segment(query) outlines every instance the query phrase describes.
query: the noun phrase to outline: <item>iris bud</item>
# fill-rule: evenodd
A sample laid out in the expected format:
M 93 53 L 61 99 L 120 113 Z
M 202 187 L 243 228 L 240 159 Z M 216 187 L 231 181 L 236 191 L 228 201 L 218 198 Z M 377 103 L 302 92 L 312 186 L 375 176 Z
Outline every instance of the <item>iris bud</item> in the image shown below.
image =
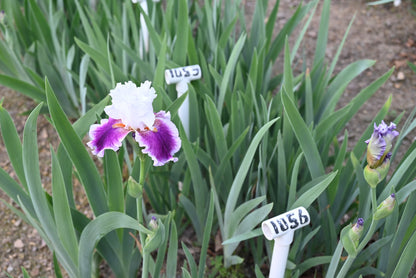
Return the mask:
M 152 230 L 156 230 L 158 227 L 157 219 L 154 215 L 153 217 L 152 215 L 151 220 L 149 223 L 149 226 Z
M 388 197 L 378 206 L 376 211 L 373 217 L 374 217 L 375 220 L 378 220 L 383 218 L 386 217 L 392 213 L 396 202 L 395 194 L 393 193 Z
M 155 250 L 161 246 L 165 239 L 165 228 L 163 224 L 160 220 L 156 220 L 156 217 L 152 218 L 152 219 L 149 224 L 149 225 L 152 229 L 151 233 L 148 234 L 145 241 L 143 252 L 145 252 L 149 253 Z M 153 229 L 151 223 L 153 219 L 155 223 L 156 221 L 156 229 Z
M 359 241 L 359 240 L 363 232 L 363 227 L 364 221 L 362 218 L 358 218 L 357 222 L 353 225 L 348 234 L 348 235 L 357 248 Z
M 387 175 L 389 170 L 390 164 L 390 159 L 386 158 L 384 162 L 378 167 L 374 169 L 369 165 L 367 165 L 364 169 L 364 177 L 367 182 L 370 186 L 370 187 L 375 188 L 379 182 L 380 183 Z
M 142 194 L 143 186 L 141 185 L 137 182 L 130 176 L 127 183 L 127 191 L 130 196 L 134 198 L 137 198 Z
M 357 249 L 359 242 L 359 240 L 363 232 L 363 227 L 364 221 L 362 218 L 358 218 L 357 222 L 352 226 L 348 226 L 343 229 L 341 233 L 341 241 L 344 247 L 344 248 L 350 256 L 354 256 L 354 258 L 357 254 Z

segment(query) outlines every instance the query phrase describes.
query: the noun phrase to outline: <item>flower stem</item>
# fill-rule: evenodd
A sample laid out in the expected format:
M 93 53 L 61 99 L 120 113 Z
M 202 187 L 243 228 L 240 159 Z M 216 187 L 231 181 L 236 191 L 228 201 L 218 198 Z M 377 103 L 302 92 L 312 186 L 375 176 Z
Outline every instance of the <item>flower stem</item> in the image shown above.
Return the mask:
M 139 195 L 136 200 L 137 212 L 137 219 L 139 223 L 140 224 L 144 224 L 143 213 L 143 186 L 145 178 L 145 160 L 143 156 L 139 156 L 140 164 L 140 171 L 139 182 L 140 190 Z M 142 245 L 142 277 L 144 278 L 149 276 L 147 276 L 148 268 L 148 254 L 144 252 L 144 248 L 146 236 L 145 234 L 139 231 L 139 234 L 140 242 Z
M 377 209 L 377 205 L 376 188 L 372 188 L 372 196 L 371 194 L 372 202 L 372 212 L 373 216 L 372 221 L 370 225 L 369 229 L 364 238 L 361 242 L 358 247 L 358 252 L 360 252 L 366 245 L 370 240 L 374 233 L 377 225 L 378 220 L 376 220 L 374 219 L 374 215 Z
M 373 217 L 369 228 L 364 238 L 358 246 L 357 249 L 357 254 L 364 248 L 371 239 L 376 229 L 378 220 L 375 220 L 374 217 L 375 211 L 376 213 L 377 205 L 376 188 L 371 188 L 372 192 L 371 192 Z M 355 256 L 348 256 L 348 257 L 337 276 L 337 278 L 344 278 L 352 264 L 355 259 Z
M 140 186 L 139 195 L 136 200 L 137 208 L 137 219 L 140 224 L 143 224 L 143 204 L 142 206 L 143 198 L 143 186 L 145 178 L 145 162 L 144 158 L 140 156 L 139 158 L 140 162 L 140 167 L 139 186 Z
M 372 206 L 372 214 L 374 215 L 377 209 L 377 201 L 376 192 L 376 188 L 371 188 L 371 192 Z
M 356 257 L 350 256 L 348 256 L 339 273 L 338 272 L 337 278 L 341 278 L 345 277 L 355 258 Z

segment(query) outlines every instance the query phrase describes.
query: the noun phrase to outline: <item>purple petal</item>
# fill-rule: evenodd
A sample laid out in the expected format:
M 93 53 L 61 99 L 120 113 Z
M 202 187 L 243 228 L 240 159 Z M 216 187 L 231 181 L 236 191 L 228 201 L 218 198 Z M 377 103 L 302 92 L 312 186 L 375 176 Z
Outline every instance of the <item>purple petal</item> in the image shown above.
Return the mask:
M 100 157 L 103 157 L 105 149 L 111 149 L 117 151 L 121 147 L 123 139 L 125 138 L 130 131 L 122 127 L 121 121 L 110 118 L 101 120 L 100 124 L 95 124 L 90 127 L 89 135 L 91 140 L 86 144 L 92 149 L 92 153 Z
M 180 149 L 181 145 L 181 141 L 179 137 L 179 133 L 176 127 L 170 119 L 170 112 L 166 113 L 165 111 L 161 111 L 155 114 L 155 121 L 153 127 L 147 130 L 138 130 L 136 133 L 135 140 L 140 144 L 138 145 L 145 148 L 142 151 L 142 152 L 149 155 L 154 162 L 153 166 L 161 166 L 170 161 L 176 162 L 177 158 L 172 156 Z
M 370 139 L 365 141 L 368 145 L 367 154 L 367 160 L 371 167 L 376 167 L 382 163 L 381 159 L 385 159 L 390 151 L 392 147 L 392 142 L 395 137 L 400 134 L 395 130 L 396 126 L 393 122 L 388 126 L 383 120 L 378 126 L 374 122 L 374 131 Z

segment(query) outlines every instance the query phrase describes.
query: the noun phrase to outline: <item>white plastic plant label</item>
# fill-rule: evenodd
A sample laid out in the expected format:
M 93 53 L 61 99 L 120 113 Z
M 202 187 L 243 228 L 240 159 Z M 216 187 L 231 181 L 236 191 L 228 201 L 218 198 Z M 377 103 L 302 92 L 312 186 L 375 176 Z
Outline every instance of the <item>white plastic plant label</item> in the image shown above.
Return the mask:
M 265 237 L 269 240 L 271 240 L 281 236 L 290 231 L 294 231 L 307 225 L 310 223 L 310 217 L 308 211 L 303 207 L 299 207 L 289 211 L 275 217 L 269 219 L 262 222 L 262 230 Z
M 165 70 L 165 79 L 167 84 L 175 84 L 180 82 L 183 81 L 189 82 L 195 80 L 200 79 L 202 75 L 200 66 L 198 65 L 193 65 L 189 66 L 177 68 Z

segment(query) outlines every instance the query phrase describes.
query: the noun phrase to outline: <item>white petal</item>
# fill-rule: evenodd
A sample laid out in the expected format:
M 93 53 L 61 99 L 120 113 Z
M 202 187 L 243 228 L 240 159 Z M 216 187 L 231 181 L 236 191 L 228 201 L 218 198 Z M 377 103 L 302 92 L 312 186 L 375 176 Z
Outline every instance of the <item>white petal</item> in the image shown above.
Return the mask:
M 151 81 L 143 82 L 139 88 L 133 82 L 129 81 L 123 84 L 118 83 L 114 89 L 110 91 L 110 95 L 112 98 L 112 104 L 106 107 L 105 111 L 110 118 L 121 120 L 123 124 L 134 129 L 143 129 L 146 127 L 150 127 L 154 124 L 155 116 L 153 111 L 152 102 L 156 96 L 154 88 L 151 87 Z

